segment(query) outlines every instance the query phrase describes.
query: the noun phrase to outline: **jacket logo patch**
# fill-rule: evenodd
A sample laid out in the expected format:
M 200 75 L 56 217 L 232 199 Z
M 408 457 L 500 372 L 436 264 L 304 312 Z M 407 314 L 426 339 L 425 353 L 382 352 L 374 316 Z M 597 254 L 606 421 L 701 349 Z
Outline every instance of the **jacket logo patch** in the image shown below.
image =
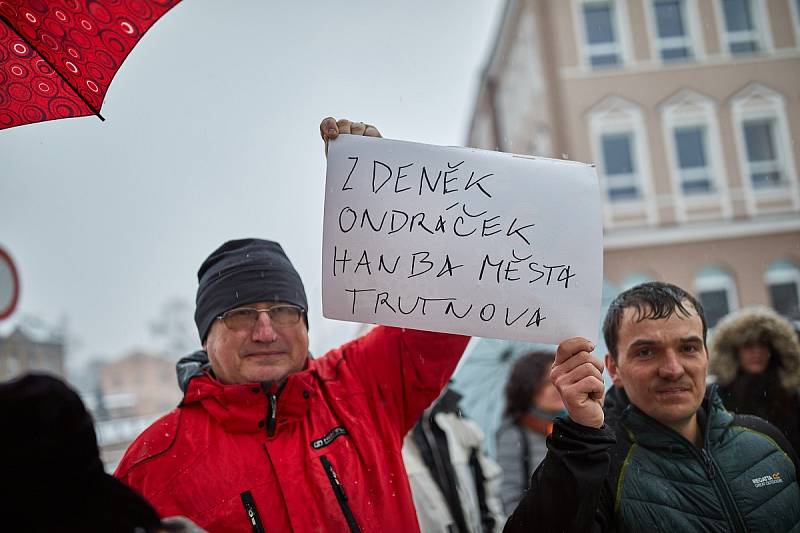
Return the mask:
M 341 426 L 337 426 L 324 436 L 311 442 L 311 447 L 316 450 L 320 449 L 329 445 L 337 438 L 343 435 L 347 435 L 347 430 Z
M 764 477 L 755 478 L 751 480 L 756 488 L 760 488 L 766 486 L 782 483 L 784 482 L 779 472 L 775 472 L 770 475 L 762 476 Z

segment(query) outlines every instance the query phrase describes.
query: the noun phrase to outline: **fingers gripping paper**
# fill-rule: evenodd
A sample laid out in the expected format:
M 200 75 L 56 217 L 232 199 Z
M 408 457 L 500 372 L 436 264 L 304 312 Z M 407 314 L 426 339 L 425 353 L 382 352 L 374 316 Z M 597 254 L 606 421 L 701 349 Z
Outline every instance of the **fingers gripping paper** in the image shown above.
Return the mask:
M 463 148 L 434 146 L 393 140 L 344 135 L 329 145 L 323 241 L 323 314 L 330 318 L 504 339 L 556 343 L 571 336 L 597 337 L 602 281 L 602 229 L 598 182 L 594 168 L 586 164 Z

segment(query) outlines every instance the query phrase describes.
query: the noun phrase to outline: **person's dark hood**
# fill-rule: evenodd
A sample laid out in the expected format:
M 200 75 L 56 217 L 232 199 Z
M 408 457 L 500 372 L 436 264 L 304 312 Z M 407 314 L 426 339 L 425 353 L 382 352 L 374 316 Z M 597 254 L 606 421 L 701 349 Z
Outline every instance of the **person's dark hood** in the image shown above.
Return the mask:
M 176 372 L 178 384 L 182 392 L 185 394 L 190 380 L 196 376 L 202 375 L 211 368 L 207 352 L 204 350 L 197 350 L 191 354 L 183 357 L 176 363 Z
M 777 371 L 781 384 L 787 391 L 800 387 L 800 344 L 791 324 L 771 309 L 764 307 L 747 307 L 728 315 L 715 326 L 709 345 L 710 371 L 721 385 L 729 385 L 736 377 L 739 370 L 738 349 L 744 345 L 755 343 L 764 343 L 768 345 L 773 357 L 778 358 Z
M 459 404 L 463 396 L 448 386 L 433 405 L 431 415 L 432 416 L 440 412 L 456 414 L 460 416 L 462 415 Z

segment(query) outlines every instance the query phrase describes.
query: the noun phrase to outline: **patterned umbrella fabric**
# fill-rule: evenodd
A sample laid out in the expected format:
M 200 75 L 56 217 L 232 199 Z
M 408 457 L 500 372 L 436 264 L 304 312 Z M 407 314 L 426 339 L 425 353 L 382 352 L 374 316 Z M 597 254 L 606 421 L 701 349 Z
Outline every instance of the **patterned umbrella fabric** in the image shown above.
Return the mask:
M 151 26 L 180 0 L 0 0 L 0 129 L 48 120 L 93 115 L 101 118 L 100 109 L 109 86 L 115 74 L 138 41 Z

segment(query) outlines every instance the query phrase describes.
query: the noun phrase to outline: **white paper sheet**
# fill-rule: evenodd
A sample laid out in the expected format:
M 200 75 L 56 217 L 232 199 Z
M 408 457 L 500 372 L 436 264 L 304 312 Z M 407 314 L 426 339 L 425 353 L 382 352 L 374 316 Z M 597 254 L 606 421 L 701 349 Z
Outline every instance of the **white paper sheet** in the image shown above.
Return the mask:
M 576 335 L 597 340 L 602 280 L 602 227 L 598 181 L 594 168 L 587 164 L 463 148 L 437 146 L 345 134 L 329 144 L 324 219 L 323 252 L 323 314 L 329 318 L 495 338 L 554 343 Z

